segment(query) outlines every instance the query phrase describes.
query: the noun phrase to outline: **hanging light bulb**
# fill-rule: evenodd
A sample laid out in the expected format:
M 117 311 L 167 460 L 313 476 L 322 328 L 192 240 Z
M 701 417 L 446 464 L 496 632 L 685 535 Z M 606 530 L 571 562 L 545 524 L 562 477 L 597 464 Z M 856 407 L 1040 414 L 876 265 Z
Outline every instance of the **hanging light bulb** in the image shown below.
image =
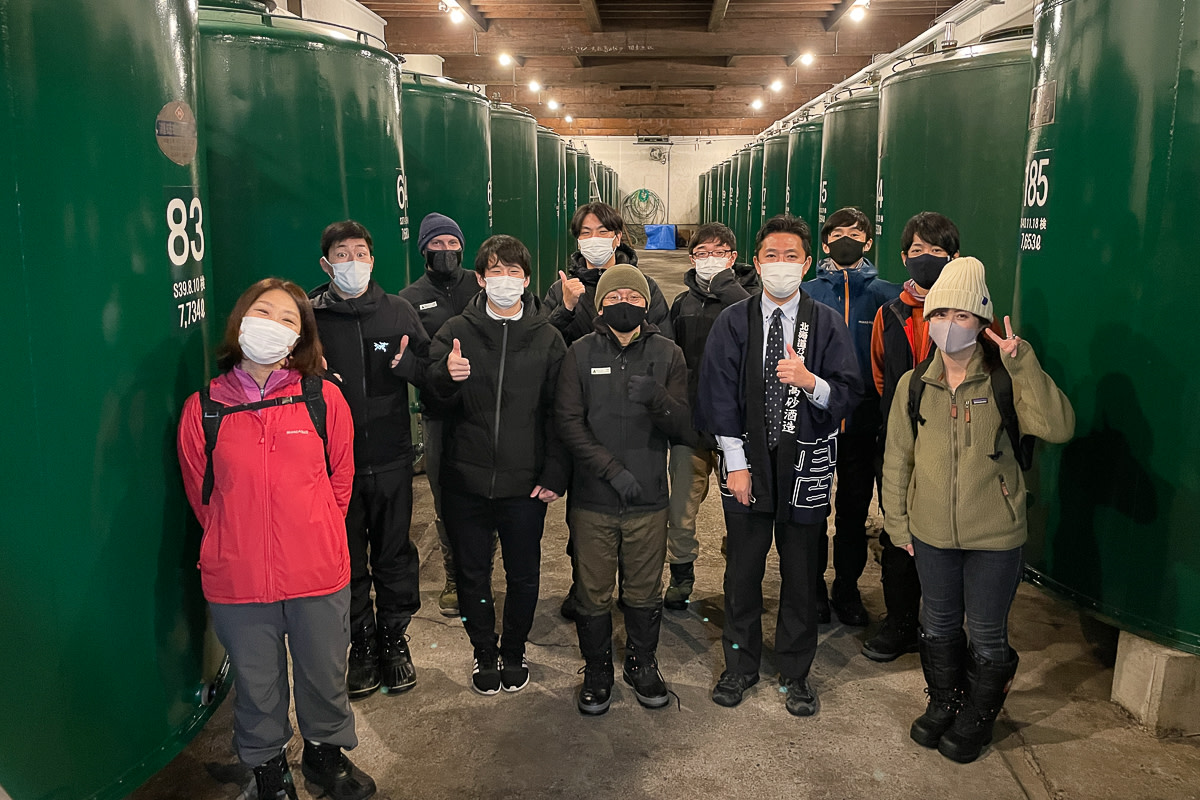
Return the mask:
M 512 64 L 512 58 L 506 53 L 501 53 L 498 58 L 499 62 L 502 66 L 508 66 Z
M 776 79 L 770 85 L 770 89 L 774 92 L 778 92 L 782 90 L 783 85 L 780 80 Z
M 572 116 L 568 114 L 568 115 L 565 116 L 564 121 L 569 124 L 569 123 L 573 123 L 573 121 L 574 121 Z
M 463 12 L 458 8 L 454 8 L 449 12 L 449 17 L 452 23 L 457 24 L 461 23 L 464 18 Z
M 559 108 L 559 104 L 555 99 L 550 99 L 547 104 L 548 108 L 551 110 L 556 110 Z
M 854 6 L 849 13 L 850 19 L 855 22 L 860 22 L 866 17 L 866 9 L 861 6 Z
M 810 52 L 805 52 L 801 57 L 800 62 L 805 66 L 811 66 L 814 61 L 814 55 Z
M 542 88 L 540 84 L 535 80 L 531 80 L 528 85 L 529 91 L 538 92 Z
M 762 109 L 763 105 L 763 101 L 757 98 L 751 102 L 751 106 L 753 109 L 758 110 Z

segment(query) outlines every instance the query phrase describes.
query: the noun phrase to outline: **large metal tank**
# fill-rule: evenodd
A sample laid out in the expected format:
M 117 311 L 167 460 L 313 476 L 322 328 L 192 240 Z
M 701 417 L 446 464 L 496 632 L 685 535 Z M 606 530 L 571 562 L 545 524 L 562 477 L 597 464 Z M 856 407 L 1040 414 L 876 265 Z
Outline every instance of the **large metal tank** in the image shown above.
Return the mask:
M 814 239 L 818 238 L 819 231 L 820 181 L 821 158 L 823 135 L 823 117 L 805 119 L 794 122 L 788 133 L 788 160 L 786 202 L 789 213 L 803 219 L 810 226 Z
M 1026 118 L 1031 128 L 1023 174 L 1023 211 L 1012 243 L 1018 247 L 1016 333 L 1030 341 L 1045 367 L 1072 401 L 1077 417 L 1075 439 L 1066 445 L 1040 448 L 1031 482 L 1034 502 L 1025 556 L 1033 579 L 1130 630 L 1194 653 L 1200 653 L 1200 539 L 1195 532 L 1200 510 L 1200 423 L 1190 409 L 1200 390 L 1189 334 L 1190 300 L 1200 294 L 1200 273 L 1195 269 L 1196 223 L 1200 208 L 1200 13 L 1184 0 L 1136 3 L 1119 0 L 1066 0 L 1039 5 L 1034 31 L 1034 91 Z
M 594 178 L 591 167 L 592 160 L 587 150 L 579 149 L 577 153 L 577 200 L 579 205 L 583 205 L 599 199 L 593 195 L 593 182 Z
M 715 201 L 715 220 L 728 226 L 729 182 L 729 177 L 731 169 L 731 160 L 727 159 L 717 165 L 717 191 Z
M 748 219 L 749 193 L 751 182 L 751 146 L 746 146 L 737 152 L 735 158 L 737 165 L 735 195 L 730 211 L 732 221 L 730 227 L 733 229 L 740 253 L 746 247 L 748 252 L 752 246 L 750 236 L 748 232 Z
M 546 275 L 545 279 L 551 283 L 557 279 L 556 271 L 565 267 L 569 253 L 568 247 L 570 243 L 569 227 L 570 213 L 568 208 L 567 185 L 567 173 L 568 169 L 567 144 L 566 140 L 560 137 L 557 141 L 558 159 L 560 163 L 559 206 L 561 220 L 558 237 L 559 248 L 555 274 Z
M 720 191 L 719 182 L 719 166 L 715 165 L 710 167 L 707 173 L 707 183 L 708 191 L 705 199 L 706 203 L 705 214 L 706 222 L 713 222 L 717 221 L 717 203 Z
M 424 260 L 416 247 L 420 221 L 429 213 L 436 212 L 450 216 L 459 224 L 464 236 L 465 264 L 470 265 L 478 248 L 493 232 L 492 174 L 489 103 L 473 89 L 444 78 L 404 72 L 401 87 L 403 118 L 403 144 L 407 162 L 409 210 L 414 232 L 409 241 L 411 270 L 414 280 L 424 273 Z
M 184 494 L 173 441 L 183 400 L 206 382 L 217 337 L 210 271 L 212 206 L 204 189 L 204 150 L 198 146 L 195 9 L 189 1 L 0 0 L 0 187 L 0 253 L 9 268 L 10 305 L 0 329 L 9 377 L 0 484 L 5 517 L 0 539 L 0 796 L 16 798 L 123 798 L 175 756 L 203 724 L 226 688 L 210 691 L 224 654 L 207 631 L 207 611 L 196 566 L 201 534 Z
M 770 136 L 764 141 L 762 202 L 759 211 L 759 228 L 768 218 L 787 212 L 788 147 L 789 137 L 786 132 L 779 132 Z
M 761 212 L 763 200 L 764 143 L 760 140 L 753 143 L 750 149 L 750 170 L 749 183 L 745 206 L 745 220 L 746 242 L 753 242 L 761 225 Z
M 1000 312 L 1011 310 L 1017 252 L 1012 239 L 1020 219 L 1029 98 L 1032 86 L 1031 41 L 1027 36 L 1006 41 L 969 46 L 920 58 L 912 66 L 884 80 L 880 91 L 878 202 L 873 256 L 884 277 L 898 282 L 908 279 L 900 257 L 902 227 L 912 215 L 926 210 L 942 212 L 954 220 L 962 233 L 963 253 L 979 257 L 987 266 L 989 288 Z M 929 98 L 936 98 L 940 117 L 954 119 L 953 125 L 929 116 Z
M 539 165 L 538 126 L 535 118 L 527 113 L 505 104 L 493 103 L 491 108 L 490 133 L 492 164 L 493 233 L 513 235 L 527 246 L 531 254 L 533 270 L 531 285 L 536 286 L 540 280 L 538 269 L 540 245 L 538 225 L 539 219 Z
M 534 294 L 541 297 L 556 277 L 561 262 L 560 253 L 566 226 L 563 217 L 564 153 L 561 138 L 548 128 L 538 126 L 537 131 L 537 182 L 539 246 L 538 251 L 538 265 L 530 287 Z
M 707 221 L 706 216 L 706 203 L 708 188 L 708 175 L 706 171 L 699 175 L 698 188 L 698 221 L 702 224 Z
M 877 190 L 879 97 L 875 90 L 869 89 L 832 104 L 826 109 L 823 118 L 821 168 L 817 225 L 813 229 L 814 249 L 819 253 L 819 229 L 829 215 L 843 207 L 857 207 L 870 219 L 875 216 Z M 937 124 L 952 124 L 939 118 Z M 868 255 L 874 258 L 874 250 Z
M 318 266 L 320 233 L 331 222 L 353 217 L 372 232 L 376 267 L 374 278 L 388 291 L 397 291 L 407 283 L 409 221 L 400 133 L 399 60 L 365 35 L 297 19 L 267 15 L 263 5 L 247 0 L 225 0 L 200 7 L 201 122 L 207 151 L 216 313 L 222 323 L 239 295 L 254 280 L 277 274 L 310 288 L 328 279 Z
M 565 153 L 566 193 L 565 236 L 565 253 L 568 257 L 577 250 L 576 242 L 570 232 L 569 226 L 578 207 L 581 203 L 579 192 L 578 150 L 568 143 Z M 564 259 L 563 264 L 565 269 L 568 260 Z

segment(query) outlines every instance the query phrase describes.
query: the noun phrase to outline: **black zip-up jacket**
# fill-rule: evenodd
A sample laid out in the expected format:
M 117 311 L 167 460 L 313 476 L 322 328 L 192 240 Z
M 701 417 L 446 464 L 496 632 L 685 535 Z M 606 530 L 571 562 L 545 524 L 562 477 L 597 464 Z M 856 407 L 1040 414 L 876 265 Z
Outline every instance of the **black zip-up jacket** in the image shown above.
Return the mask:
M 571 505 L 605 514 L 654 512 L 668 507 L 667 451 L 670 443 L 694 444 L 687 398 L 687 369 L 681 349 L 649 323 L 642 324 L 640 335 L 624 348 L 599 316 L 593 333 L 578 340 L 568 350 L 560 373 L 556 405 L 560 433 L 575 462 L 571 490 Z M 650 373 L 665 390 L 648 406 L 628 399 L 629 377 Z M 627 507 L 609 481 L 627 468 L 640 484 L 640 498 Z
M 545 310 L 552 324 L 559 330 L 568 346 L 594 330 L 594 322 L 597 316 L 595 296 L 596 288 L 603 271 L 588 264 L 580 252 L 576 251 L 570 257 L 567 273 L 570 278 L 579 278 L 585 286 L 585 293 L 579 299 L 573 311 L 564 306 L 561 279 L 554 282 L 547 291 L 544 302 Z M 648 300 L 647 321 L 656 326 L 662 335 L 672 339 L 672 330 L 668 315 L 669 310 L 661 291 L 653 278 L 645 276 L 652 294 Z M 622 242 L 616 249 L 615 263 L 637 266 L 638 260 L 636 252 Z
M 696 410 L 699 372 L 709 334 L 717 317 L 723 309 L 752 295 L 761 293 L 761 282 L 753 264 L 735 263 L 731 269 L 723 270 L 713 278 L 707 290 L 700 287 L 694 267 L 684 274 L 684 283 L 688 288 L 674 299 L 669 314 L 674 340 L 683 352 L 688 370 L 688 396 L 690 409 Z
M 474 270 L 460 269 L 458 275 L 448 278 L 430 271 L 427 267 L 424 275 L 400 291 L 399 296 L 408 301 L 417 312 L 430 340 L 434 338 L 439 330 L 449 319 L 462 313 L 471 301 L 480 291 Z M 421 396 L 421 409 L 424 416 L 431 419 L 440 419 L 438 413 Z
M 415 311 L 408 302 L 395 295 L 388 295 L 373 279 L 362 296 L 349 300 L 342 298 L 328 282 L 310 293 L 330 378 L 339 385 L 352 413 L 355 432 L 354 450 L 356 474 L 368 474 L 400 468 L 412 468 L 412 448 L 407 386 L 410 382 L 420 388 L 428 365 L 429 339 Z M 409 336 L 409 343 L 398 365 L 393 370 L 391 363 L 404 336 Z
M 444 324 L 433 341 L 425 399 L 444 421 L 444 451 L 441 478 L 442 486 L 487 498 L 528 497 L 536 485 L 564 495 L 570 477 L 570 459 L 560 439 L 554 417 L 554 394 L 566 348 L 559 333 L 541 313 L 537 299 L 527 291 L 523 298 L 524 309 L 519 321 L 495 320 L 487 314 L 486 295 L 481 292 L 462 313 Z M 470 377 L 462 382 L 452 381 L 446 365 L 455 338 L 472 367 Z

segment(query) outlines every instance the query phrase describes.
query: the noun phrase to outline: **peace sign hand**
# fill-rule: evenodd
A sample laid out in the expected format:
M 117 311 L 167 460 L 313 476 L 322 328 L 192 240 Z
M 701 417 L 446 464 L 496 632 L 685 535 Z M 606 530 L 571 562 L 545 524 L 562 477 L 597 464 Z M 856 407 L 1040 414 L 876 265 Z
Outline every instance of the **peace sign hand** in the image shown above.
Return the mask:
M 989 338 L 997 344 L 1002 353 L 1012 358 L 1016 357 L 1018 346 L 1022 340 L 1013 333 L 1010 317 L 1006 315 L 1004 318 L 1006 333 L 1006 338 L 1001 338 L 989 327 L 986 331 Z

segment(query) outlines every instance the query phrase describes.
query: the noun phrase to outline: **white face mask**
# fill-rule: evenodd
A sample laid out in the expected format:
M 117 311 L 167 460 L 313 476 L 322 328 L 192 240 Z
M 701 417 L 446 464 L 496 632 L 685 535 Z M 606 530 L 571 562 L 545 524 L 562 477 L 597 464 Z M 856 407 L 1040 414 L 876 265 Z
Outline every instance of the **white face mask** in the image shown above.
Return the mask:
M 704 281 L 709 281 L 728 266 L 729 258 L 714 257 L 695 259 L 695 266 L 697 277 Z
M 525 279 L 512 276 L 485 277 L 485 290 L 488 300 L 497 307 L 503 309 L 509 309 L 518 302 L 524 294 L 525 286 Z
M 268 319 L 247 316 L 242 319 L 238 342 L 244 356 L 253 362 L 262 365 L 272 365 L 286 358 L 299 338 L 299 334 L 282 324 Z
M 764 288 L 773 298 L 788 298 L 798 289 L 808 264 L 808 260 L 804 262 L 780 262 L 760 263 L 761 278 Z
M 594 267 L 599 267 L 605 265 L 612 259 L 615 248 L 615 237 L 611 239 L 597 236 L 578 240 L 579 250 L 587 262 Z
M 939 349 L 948 354 L 954 354 L 970 348 L 977 341 L 978 331 L 974 328 L 967 328 L 949 320 L 936 320 L 929 322 L 929 335 Z
M 368 285 L 372 269 L 372 262 L 354 261 L 335 263 L 329 262 L 333 272 L 333 283 L 342 294 L 351 297 L 356 297 L 364 292 Z

